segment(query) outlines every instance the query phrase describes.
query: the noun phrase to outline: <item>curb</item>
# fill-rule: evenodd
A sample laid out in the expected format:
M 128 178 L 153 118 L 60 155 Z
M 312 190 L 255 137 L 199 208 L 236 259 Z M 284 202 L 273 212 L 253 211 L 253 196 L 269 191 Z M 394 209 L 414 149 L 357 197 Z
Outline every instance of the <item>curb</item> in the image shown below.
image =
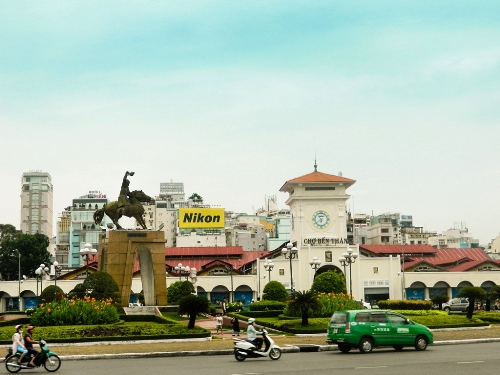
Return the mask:
M 233 349 L 225 349 L 223 350 L 187 351 L 165 352 L 137 353 L 104 354 L 96 355 L 82 355 L 60 356 L 61 360 L 88 360 L 111 359 L 151 358 L 170 357 L 193 356 L 231 355 L 234 353 Z M 283 353 L 315 352 L 332 351 L 338 351 L 337 345 L 301 345 L 288 345 L 285 347 L 281 348 Z M 470 344 L 494 342 L 500 342 L 500 338 L 490 338 L 486 339 L 452 340 L 434 342 L 431 346 Z

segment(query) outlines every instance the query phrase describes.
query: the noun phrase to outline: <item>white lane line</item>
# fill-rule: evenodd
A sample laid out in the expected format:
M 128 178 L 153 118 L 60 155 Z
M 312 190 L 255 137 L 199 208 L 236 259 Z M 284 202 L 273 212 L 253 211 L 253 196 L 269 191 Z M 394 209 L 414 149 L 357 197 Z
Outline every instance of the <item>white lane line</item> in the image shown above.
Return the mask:
M 381 368 L 385 368 L 389 366 L 364 366 L 362 367 L 355 367 L 355 369 L 370 369 Z
M 482 363 L 485 361 L 464 361 L 462 362 L 457 362 L 457 364 L 471 364 L 478 363 Z

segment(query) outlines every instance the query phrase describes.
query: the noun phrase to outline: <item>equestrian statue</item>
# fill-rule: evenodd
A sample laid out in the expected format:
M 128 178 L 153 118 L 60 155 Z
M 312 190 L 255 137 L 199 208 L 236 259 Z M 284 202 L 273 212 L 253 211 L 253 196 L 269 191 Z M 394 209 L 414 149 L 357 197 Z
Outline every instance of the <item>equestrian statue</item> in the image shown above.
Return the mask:
M 129 172 L 127 171 L 123 179 L 118 200 L 117 201 L 113 201 L 105 205 L 102 209 L 98 209 L 93 215 L 94 221 L 99 226 L 105 214 L 112 220 L 117 229 L 123 229 L 118 222 L 122 216 L 131 217 L 135 218 L 142 227 L 143 229 L 147 229 L 145 221 L 143 217 L 144 209 L 141 202 L 150 202 L 152 198 L 147 195 L 141 190 L 130 191 L 129 188 L 130 182 L 127 177 L 134 175 L 134 172 Z

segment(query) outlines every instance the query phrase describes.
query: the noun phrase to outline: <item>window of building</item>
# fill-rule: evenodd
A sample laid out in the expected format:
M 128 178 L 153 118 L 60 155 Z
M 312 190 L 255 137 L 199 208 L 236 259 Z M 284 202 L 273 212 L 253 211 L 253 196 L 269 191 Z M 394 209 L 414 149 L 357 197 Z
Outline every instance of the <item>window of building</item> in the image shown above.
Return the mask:
M 384 233 L 389 233 L 389 229 L 387 228 L 382 228 L 381 232 Z

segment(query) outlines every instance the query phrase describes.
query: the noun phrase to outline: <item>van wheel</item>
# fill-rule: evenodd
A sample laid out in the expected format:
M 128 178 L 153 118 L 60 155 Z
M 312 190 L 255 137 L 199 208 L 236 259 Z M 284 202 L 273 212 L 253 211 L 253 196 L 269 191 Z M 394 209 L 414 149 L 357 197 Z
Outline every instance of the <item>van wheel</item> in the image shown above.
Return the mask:
M 373 341 L 372 339 L 368 337 L 363 337 L 365 338 L 362 338 L 359 344 L 359 349 L 361 353 L 369 353 L 372 351 L 373 347 Z
M 338 349 L 343 353 L 349 353 L 350 349 L 351 351 L 351 346 L 347 344 L 338 344 Z
M 394 345 L 393 348 L 397 351 L 402 351 L 403 347 L 403 345 Z
M 449 308 L 448 306 L 443 309 L 443 310 L 448 313 L 450 312 L 450 306 Z
M 428 343 L 428 341 L 426 337 L 422 335 L 420 335 L 416 338 L 414 346 L 417 351 L 422 351 L 426 350 Z

